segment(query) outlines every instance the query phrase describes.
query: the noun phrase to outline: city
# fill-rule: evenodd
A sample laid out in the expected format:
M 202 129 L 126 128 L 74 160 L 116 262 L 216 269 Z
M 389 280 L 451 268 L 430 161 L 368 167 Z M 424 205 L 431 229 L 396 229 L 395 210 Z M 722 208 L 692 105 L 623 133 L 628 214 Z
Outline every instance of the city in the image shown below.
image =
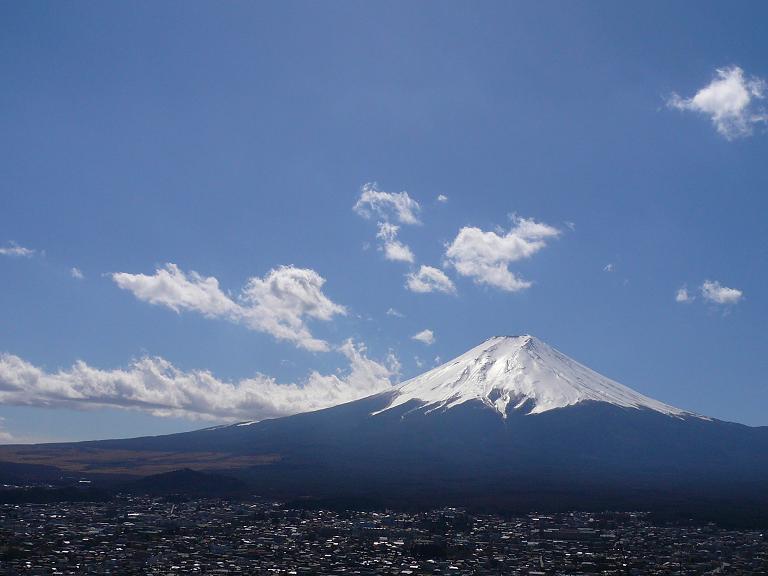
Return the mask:
M 438 574 L 583 575 L 596 574 L 637 575 L 768 574 L 768 540 L 765 532 L 750 530 L 726 530 L 710 524 L 696 526 L 662 525 L 645 513 L 610 512 L 596 513 L 577 512 L 549 515 L 530 514 L 518 517 L 474 515 L 454 507 L 423 513 L 304 510 L 269 502 L 236 502 L 214 499 L 153 498 L 142 496 L 119 496 L 106 502 L 3 505 L 0 509 L 0 574 L 221 574 L 244 573 L 285 574 Z

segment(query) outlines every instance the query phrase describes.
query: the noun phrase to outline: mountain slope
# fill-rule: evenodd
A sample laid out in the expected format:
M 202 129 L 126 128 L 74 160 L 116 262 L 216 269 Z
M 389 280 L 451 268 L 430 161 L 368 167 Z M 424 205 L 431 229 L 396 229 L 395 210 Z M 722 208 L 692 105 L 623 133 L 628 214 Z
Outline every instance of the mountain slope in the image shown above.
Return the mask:
M 66 444 L 0 448 L 0 460 L 53 464 L 60 452 L 81 465 L 80 472 L 99 472 L 98 463 L 125 459 L 136 469 L 145 461 L 157 462 L 163 458 L 184 463 L 187 468 L 233 470 L 260 494 L 278 498 L 376 499 L 389 505 L 471 504 L 498 509 L 529 507 L 545 508 L 555 502 L 564 507 L 649 507 L 694 501 L 710 506 L 720 498 L 768 511 L 768 427 L 754 428 L 701 417 L 650 399 L 586 368 L 533 337 L 492 338 L 462 356 L 384 393 L 324 410 L 254 423 L 246 423 L 165 436 Z M 198 468 L 194 463 L 196 455 L 206 455 Z

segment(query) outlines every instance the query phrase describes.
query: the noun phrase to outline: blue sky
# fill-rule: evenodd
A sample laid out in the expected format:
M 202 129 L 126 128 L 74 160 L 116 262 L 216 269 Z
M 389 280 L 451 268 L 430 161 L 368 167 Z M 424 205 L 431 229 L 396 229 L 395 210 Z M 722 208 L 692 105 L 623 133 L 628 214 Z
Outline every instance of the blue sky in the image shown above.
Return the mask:
M 436 2 L 112 3 L 5 3 L 0 4 L 0 307 L 0 440 L 17 441 L 99 438 L 188 430 L 220 422 L 279 415 L 355 397 L 412 376 L 497 334 L 531 333 L 595 370 L 669 404 L 727 420 L 765 426 L 768 401 L 766 191 L 768 40 L 762 30 L 768 11 L 764 3 L 493 3 Z

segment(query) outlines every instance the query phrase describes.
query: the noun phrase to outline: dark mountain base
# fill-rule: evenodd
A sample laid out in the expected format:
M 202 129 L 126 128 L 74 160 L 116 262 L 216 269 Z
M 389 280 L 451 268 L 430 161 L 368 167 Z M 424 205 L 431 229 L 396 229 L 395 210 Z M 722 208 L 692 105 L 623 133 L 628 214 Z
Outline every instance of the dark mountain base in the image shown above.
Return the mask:
M 705 519 L 738 519 L 768 526 L 768 430 L 692 417 L 674 417 L 646 410 L 628 409 L 602 403 L 585 403 L 532 416 L 510 410 L 505 420 L 481 404 L 469 402 L 448 411 L 425 413 L 414 405 L 405 405 L 375 416 L 370 415 L 388 404 L 389 397 L 381 395 L 329 409 L 245 426 L 233 426 L 166 436 L 69 444 L 1 448 L 0 453 L 13 453 L 34 463 L 36 456 L 79 466 L 79 474 L 99 474 L 102 482 L 109 478 L 108 470 L 140 475 L 158 465 L 206 469 L 239 478 L 254 495 L 311 506 L 424 509 L 450 505 L 495 512 L 590 510 L 653 510 L 677 519 L 692 515 Z

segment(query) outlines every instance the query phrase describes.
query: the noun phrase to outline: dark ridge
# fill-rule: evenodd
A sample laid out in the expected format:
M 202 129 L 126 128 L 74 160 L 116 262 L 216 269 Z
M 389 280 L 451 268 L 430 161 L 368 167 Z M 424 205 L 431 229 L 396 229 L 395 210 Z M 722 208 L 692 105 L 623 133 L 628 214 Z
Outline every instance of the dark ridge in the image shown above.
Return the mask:
M 250 487 L 246 482 L 228 475 L 213 473 L 201 472 L 186 468 L 179 470 L 148 476 L 128 483 L 116 489 L 120 492 L 156 496 L 163 496 L 178 495 L 193 498 L 213 498 L 246 497 L 251 494 Z

